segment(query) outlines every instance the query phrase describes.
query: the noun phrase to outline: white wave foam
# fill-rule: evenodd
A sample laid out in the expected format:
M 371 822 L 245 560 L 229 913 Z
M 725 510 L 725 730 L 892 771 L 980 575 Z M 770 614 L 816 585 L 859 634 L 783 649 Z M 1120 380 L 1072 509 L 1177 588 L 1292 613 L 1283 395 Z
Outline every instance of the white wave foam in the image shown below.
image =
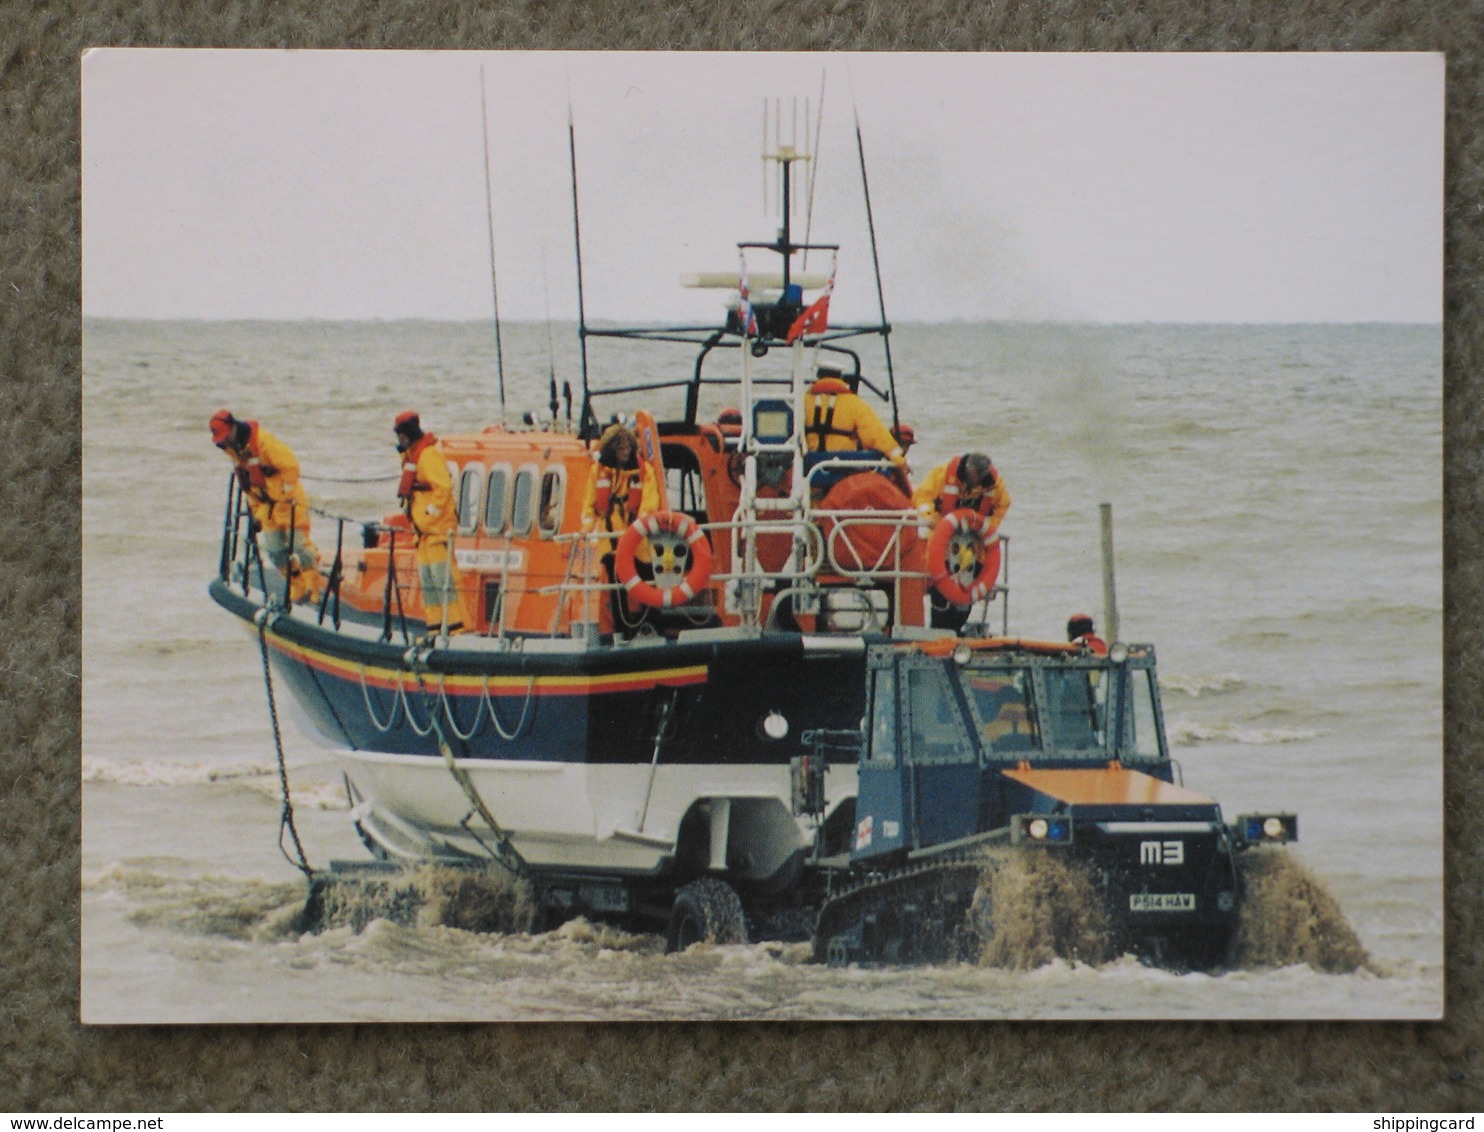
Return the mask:
M 250 780 L 276 775 L 273 765 L 244 763 L 230 764 L 174 761 L 120 761 L 85 759 L 82 768 L 82 782 L 87 783 L 114 784 L 137 786 L 162 786 L 197 785 L 240 780 Z
M 1182 720 L 1171 720 L 1168 724 L 1168 735 L 1172 745 L 1189 746 L 1204 742 L 1226 742 L 1257 746 L 1284 744 L 1312 740 L 1326 733 L 1318 730 L 1295 728 L 1251 728 L 1225 722 L 1205 723 Z
M 1214 674 L 1161 674 L 1160 683 L 1162 689 L 1175 691 L 1196 698 L 1204 694 L 1228 692 L 1245 686 L 1245 680 L 1233 673 L 1216 673 Z
M 268 764 L 213 764 L 164 760 L 119 761 L 84 759 L 81 780 L 86 784 L 99 784 L 151 787 L 199 786 L 219 784 L 230 784 L 276 800 L 282 796 L 276 765 Z M 290 767 L 290 793 L 294 805 L 321 810 L 347 810 L 348 804 L 343 785 L 338 779 L 327 781 L 312 780 L 300 782 L 294 780 L 294 769 Z

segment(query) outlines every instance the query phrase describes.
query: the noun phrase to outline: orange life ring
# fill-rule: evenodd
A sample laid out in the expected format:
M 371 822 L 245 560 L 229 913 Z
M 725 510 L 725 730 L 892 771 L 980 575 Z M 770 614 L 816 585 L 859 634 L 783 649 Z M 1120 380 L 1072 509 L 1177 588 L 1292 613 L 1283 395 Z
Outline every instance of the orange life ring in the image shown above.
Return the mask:
M 998 577 L 1001 563 L 1001 548 L 987 517 L 972 509 L 960 508 L 941 519 L 932 532 L 926 549 L 931 584 L 942 597 L 960 607 L 968 607 L 991 593 Z M 947 563 L 947 554 L 950 541 L 957 532 L 977 536 L 982 549 L 980 569 L 970 585 L 965 587 Z
M 624 586 L 631 601 L 639 605 L 658 608 L 667 608 L 689 602 L 705 587 L 713 568 L 712 549 L 704 533 L 691 517 L 683 513 L 665 510 L 639 517 L 625 529 L 616 546 L 614 567 L 618 581 Z M 664 589 L 638 576 L 636 554 L 640 541 L 665 531 L 685 541 L 689 545 L 690 566 L 680 582 Z

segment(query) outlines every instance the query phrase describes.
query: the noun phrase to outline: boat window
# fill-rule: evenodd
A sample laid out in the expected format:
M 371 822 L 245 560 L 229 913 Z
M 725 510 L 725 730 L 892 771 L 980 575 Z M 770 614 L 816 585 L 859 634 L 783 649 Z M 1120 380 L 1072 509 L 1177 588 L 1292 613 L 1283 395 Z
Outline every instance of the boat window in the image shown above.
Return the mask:
M 515 475 L 511 510 L 510 533 L 517 538 L 528 534 L 533 524 L 535 507 L 537 469 L 532 465 L 525 465 Z
M 871 730 L 868 763 L 884 767 L 894 767 L 896 763 L 896 730 L 897 716 L 895 692 L 896 688 L 895 670 L 888 668 L 876 671 L 873 675 L 871 709 Z
M 949 683 L 941 669 L 934 667 L 908 669 L 908 705 L 913 760 L 920 765 L 974 762 L 975 752 L 963 729 L 959 706 Z
M 1044 670 L 1045 692 L 1052 747 L 1069 750 L 1101 750 L 1105 744 L 1105 700 L 1106 674 L 1099 670 L 1082 667 L 1064 669 L 1049 667 Z
M 493 468 L 489 473 L 485 496 L 484 530 L 490 534 L 499 534 L 504 530 L 508 513 L 508 499 L 510 487 L 511 469 L 505 464 Z
M 1157 760 L 1161 757 L 1158 722 L 1154 703 L 1151 673 L 1149 669 L 1131 669 L 1127 672 L 1123 730 L 1120 755 L 1124 759 Z
M 541 484 L 538 526 L 541 534 L 549 537 L 560 531 L 565 495 L 565 467 L 557 466 L 546 470 L 542 476 Z
M 964 676 L 964 684 L 978 731 L 990 756 L 1016 754 L 1038 749 L 1040 743 L 1031 688 L 1031 675 L 1028 669 L 972 670 Z
M 480 516 L 480 494 L 483 487 L 484 469 L 480 463 L 471 463 L 460 473 L 457 506 L 458 526 L 461 534 L 472 534 L 476 529 Z

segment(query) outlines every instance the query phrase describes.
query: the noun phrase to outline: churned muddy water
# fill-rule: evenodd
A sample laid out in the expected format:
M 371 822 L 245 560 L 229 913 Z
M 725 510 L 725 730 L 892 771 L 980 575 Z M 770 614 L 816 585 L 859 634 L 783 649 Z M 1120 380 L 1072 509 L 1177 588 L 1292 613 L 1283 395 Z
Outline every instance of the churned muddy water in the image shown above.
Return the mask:
M 1219 799 L 1228 817 L 1256 809 L 1295 809 L 1301 838 L 1282 860 L 1254 859 L 1247 874 L 1253 898 L 1233 966 L 1213 974 L 1177 974 L 1099 952 L 1095 910 L 1066 895 L 1074 881 L 1028 874 L 1002 886 L 996 936 L 978 962 L 927 968 L 819 968 L 803 944 L 704 945 L 666 957 L 660 938 L 578 921 L 539 935 L 496 930 L 515 904 L 430 875 L 423 894 L 349 894 L 323 931 L 299 931 L 305 882 L 279 852 L 278 776 L 256 643 L 205 595 L 216 566 L 226 464 L 210 446 L 204 421 L 222 403 L 262 420 L 295 447 L 307 474 L 354 478 L 394 472 L 389 417 L 413 403 L 439 432 L 473 427 L 491 416 L 489 327 L 457 324 L 149 324 L 88 321 L 84 335 L 83 1017 L 87 1022 L 470 1019 L 803 1018 L 1431 1018 L 1443 1004 L 1440 335 L 1436 327 L 903 326 L 893 337 L 905 418 L 918 428 L 918 471 L 972 445 L 990 451 L 1015 497 L 1008 520 L 1012 630 L 1054 637 L 1072 609 L 1099 606 L 1097 503 L 1114 503 L 1123 638 L 1156 644 L 1171 746 L 1188 786 Z M 295 821 L 312 864 L 367 856 L 350 826 L 335 757 L 308 740 L 281 703 Z M 374 518 L 391 510 L 393 483 L 309 483 L 319 502 L 338 512 Z M 546 373 L 546 327 L 515 325 L 506 334 L 506 365 L 514 372 Z M 690 358 L 641 351 L 604 356 L 601 364 L 688 372 Z M 142 465 L 171 490 L 170 507 L 138 486 Z M 516 404 L 542 403 L 545 389 L 514 383 Z M 1060 893 L 1060 920 L 1048 921 L 1041 896 Z

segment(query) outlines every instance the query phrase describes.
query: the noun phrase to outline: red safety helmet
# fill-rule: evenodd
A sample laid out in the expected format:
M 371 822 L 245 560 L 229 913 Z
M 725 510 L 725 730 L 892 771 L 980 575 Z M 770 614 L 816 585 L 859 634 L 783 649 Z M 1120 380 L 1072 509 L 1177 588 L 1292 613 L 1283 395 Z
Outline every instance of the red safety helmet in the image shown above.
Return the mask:
M 408 410 L 399 414 L 394 420 L 394 431 L 406 431 L 420 428 L 420 420 L 419 415 L 416 411 Z
M 219 447 L 223 446 L 231 439 L 237 423 L 231 412 L 225 409 L 219 409 L 209 420 L 213 444 Z
M 720 412 L 717 419 L 718 426 L 723 435 L 729 437 L 741 436 L 743 421 L 741 410 L 736 407 L 727 407 Z

